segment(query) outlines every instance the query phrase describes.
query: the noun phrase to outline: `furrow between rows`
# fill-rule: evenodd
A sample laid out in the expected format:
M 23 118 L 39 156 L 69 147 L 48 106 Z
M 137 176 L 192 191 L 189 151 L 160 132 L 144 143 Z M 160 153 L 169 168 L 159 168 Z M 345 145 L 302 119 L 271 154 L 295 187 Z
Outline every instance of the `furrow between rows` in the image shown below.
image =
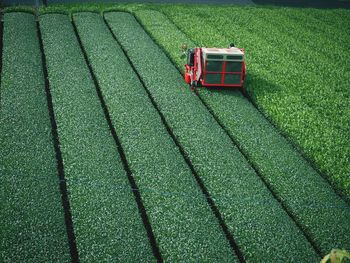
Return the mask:
M 109 112 L 112 124 L 119 137 L 131 170 L 134 179 L 139 188 L 140 194 L 154 232 L 155 237 L 164 261 L 187 262 L 208 260 L 213 261 L 228 262 L 237 261 L 216 219 L 212 213 L 203 195 L 197 186 L 190 169 L 184 160 L 179 150 L 164 126 L 161 118 L 154 107 L 137 75 L 133 70 L 119 45 L 113 38 L 101 15 L 88 13 L 79 13 L 74 15 L 74 20 L 83 46 Z
M 33 15 L 21 13 L 5 13 L 4 18 L 3 47 L 1 83 L 0 116 L 0 220 L 0 262 L 45 262 L 49 259 L 53 262 L 70 262 L 69 248 L 59 187 L 59 176 L 57 172 L 54 147 L 50 124 L 50 119 L 45 91 L 45 85 L 35 20 Z
M 4 26 L 3 19 L 3 14 L 4 13 L 0 12 L 0 75 L 2 72 L 2 68 L 3 52 L 3 30 Z M 0 103 L 1 101 L 1 76 L 0 78 Z
M 97 262 L 103 261 L 142 262 L 149 262 L 154 260 L 145 229 L 140 216 L 125 170 L 106 120 L 91 76 L 68 16 L 57 14 L 40 15 L 40 26 L 47 65 L 47 69 L 54 112 L 57 124 L 57 129 L 65 172 L 68 195 L 70 201 L 72 217 L 80 261 Z
M 199 96 L 221 123 L 232 139 L 242 150 L 275 195 L 280 200 L 308 237 L 312 243 L 316 244 L 317 249 L 325 253 L 333 247 L 343 247 L 350 244 L 349 237 L 346 233 L 350 230 L 350 210 L 348 205 L 334 192 L 332 188 L 298 153 L 249 102 L 239 92 L 232 90 L 214 90 L 204 89 L 199 91 Z M 193 47 L 194 43 L 181 32 L 161 13 L 154 11 L 137 11 L 137 15 L 145 27 L 176 62 L 178 58 L 178 50 L 174 48 L 180 46 L 183 42 Z M 169 35 L 174 39 L 170 44 L 168 40 Z M 201 26 L 207 29 L 207 25 L 201 23 Z M 161 23 L 163 30 L 158 29 Z M 182 67 L 178 61 L 176 66 Z M 254 83 L 248 82 L 248 86 Z M 201 39 L 206 37 L 201 35 Z M 195 30 L 192 26 L 191 30 Z
M 247 261 L 255 261 L 265 257 L 275 261 L 290 260 L 314 261 L 319 258 L 302 233 L 275 199 L 223 130 L 217 123 L 194 93 L 190 92 L 182 77 L 163 52 L 152 40 L 137 22 L 132 15 L 125 13 L 106 13 L 105 18 L 116 37 L 123 47 L 173 132 L 177 140 L 182 146 L 198 175 L 202 180 L 213 200 L 221 213 L 226 224 L 237 242 L 239 247 Z M 138 43 L 143 43 L 144 48 L 140 48 Z

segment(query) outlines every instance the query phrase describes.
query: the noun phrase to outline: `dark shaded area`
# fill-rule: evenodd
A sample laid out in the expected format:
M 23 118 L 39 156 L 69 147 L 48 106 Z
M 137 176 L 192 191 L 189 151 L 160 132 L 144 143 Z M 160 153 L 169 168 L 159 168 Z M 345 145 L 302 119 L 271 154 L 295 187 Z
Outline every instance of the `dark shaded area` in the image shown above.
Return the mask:
M 287 7 L 300 7 L 319 8 L 350 8 L 350 1 L 348 0 L 253 0 L 254 3 L 260 5 L 273 5 Z
M 112 3 L 116 4 L 125 3 L 171 3 L 206 4 L 253 4 L 252 0 L 3 0 L 2 2 L 4 6 L 15 5 L 29 5 L 34 6 L 39 5 L 62 4 L 95 4 Z
M 2 13 L 0 13 L 0 72 L 2 75 L 2 65 L 3 49 L 3 27 L 4 29 Z M 1 83 L 1 76 L 0 78 L 0 85 Z M 0 93 L 0 99 L 1 97 L 1 91 Z
M 3 6 L 24 5 L 37 6 L 55 4 L 100 4 L 107 3 L 111 4 L 130 3 L 172 3 L 195 4 L 236 4 L 245 5 L 249 4 L 266 5 L 270 5 L 288 7 L 301 7 L 324 8 L 350 8 L 350 0 L 4 0 L 0 1 L 0 5 Z
M 34 6 L 41 5 L 43 4 L 43 0 L 2 0 L 2 1 L 0 0 L 0 4 L 3 5 L 7 6 L 16 5 L 29 5 Z

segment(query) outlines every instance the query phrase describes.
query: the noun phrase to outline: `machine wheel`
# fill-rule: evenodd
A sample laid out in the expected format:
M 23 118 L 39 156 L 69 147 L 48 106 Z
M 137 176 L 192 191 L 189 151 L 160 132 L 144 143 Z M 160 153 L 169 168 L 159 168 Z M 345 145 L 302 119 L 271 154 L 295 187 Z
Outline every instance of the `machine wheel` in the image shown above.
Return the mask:
M 201 87 L 201 82 L 199 81 L 193 81 L 192 86 L 195 87 Z
M 190 85 L 190 89 L 193 91 L 195 88 L 195 81 L 191 81 Z

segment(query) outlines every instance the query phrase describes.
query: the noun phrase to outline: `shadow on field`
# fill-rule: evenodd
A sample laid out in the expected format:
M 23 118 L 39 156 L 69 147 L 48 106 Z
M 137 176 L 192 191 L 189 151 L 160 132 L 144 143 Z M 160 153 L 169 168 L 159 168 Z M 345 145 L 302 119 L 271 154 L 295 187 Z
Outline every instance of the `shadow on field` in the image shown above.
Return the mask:
M 283 90 L 281 87 L 273 83 L 266 80 L 258 75 L 248 73 L 245 80 L 243 89 L 239 88 L 229 87 L 209 87 L 199 88 L 199 93 L 201 89 L 206 89 L 210 93 L 214 94 L 219 92 L 226 96 L 241 96 L 242 94 L 246 97 L 252 102 L 251 100 L 255 98 L 257 94 L 260 96 L 268 96 L 274 93 L 279 93 Z
M 350 8 L 350 1 L 348 0 L 253 0 L 254 3 L 260 5 L 272 5 L 288 7 L 296 7 L 315 8 Z

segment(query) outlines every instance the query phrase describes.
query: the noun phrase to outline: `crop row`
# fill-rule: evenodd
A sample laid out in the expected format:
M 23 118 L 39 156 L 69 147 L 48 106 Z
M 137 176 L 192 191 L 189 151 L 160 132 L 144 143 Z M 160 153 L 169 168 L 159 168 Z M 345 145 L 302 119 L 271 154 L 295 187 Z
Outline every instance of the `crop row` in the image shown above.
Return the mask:
M 350 43 L 350 37 L 347 30 L 333 22 L 338 18 L 339 14 L 331 15 L 326 16 L 332 18 L 332 23 L 329 25 L 321 20 L 319 20 L 319 16 L 314 17 L 303 9 L 288 8 L 290 9 L 280 9 L 281 13 L 289 18 L 294 19 L 293 24 L 296 23 L 302 25 L 306 29 L 312 32 L 317 36 L 321 36 L 323 39 L 331 41 L 331 45 L 326 48 L 331 48 L 335 45 L 332 51 L 336 50 L 336 47 L 339 46 L 349 47 Z M 313 10 L 313 14 L 316 11 L 317 14 L 320 10 Z M 329 52 L 327 55 L 331 56 L 333 52 Z M 344 20 L 341 17 L 340 20 Z M 337 36 L 335 37 L 329 37 L 331 36 Z
M 285 36 L 286 33 L 279 31 L 276 25 L 271 26 L 268 21 L 264 21 L 258 16 L 265 16 L 266 9 L 260 9 L 252 8 L 247 10 L 243 9 L 218 10 L 227 16 L 218 18 L 209 12 L 201 11 L 206 17 L 205 21 L 210 23 L 215 29 L 219 27 L 225 27 L 226 20 L 230 20 L 234 21 L 235 32 L 241 32 L 238 37 L 244 37 L 245 32 L 251 36 L 250 39 L 258 39 L 254 45 L 250 45 L 252 56 L 248 54 L 249 64 L 255 63 L 262 68 L 259 72 L 265 69 L 266 75 L 270 76 L 272 82 L 280 75 L 278 84 L 282 89 L 280 96 L 286 96 L 292 93 L 303 99 L 302 102 L 306 102 L 310 104 L 309 110 L 313 111 L 327 119 L 329 114 L 331 121 L 327 122 L 327 127 L 337 128 L 346 127 L 348 122 L 343 121 L 341 125 L 334 125 L 334 114 L 347 110 L 344 106 L 344 100 L 341 100 L 338 93 L 334 93 L 334 89 L 346 92 L 346 89 L 342 88 L 344 81 L 339 77 L 335 77 L 337 73 L 346 78 L 341 72 L 345 72 L 343 68 L 329 66 L 327 61 L 323 63 L 316 63 L 320 54 L 308 53 L 299 47 L 304 45 L 298 40 L 293 40 Z M 231 32 L 221 30 L 222 34 L 232 39 Z M 305 88 L 301 89 L 300 86 L 304 87 L 307 83 L 312 87 L 317 87 L 317 94 L 313 88 Z M 263 100 L 258 92 L 254 88 L 254 96 Z M 315 96 L 323 96 L 323 100 L 321 99 L 315 100 Z M 337 105 L 336 110 L 330 107 L 330 104 Z M 283 24 L 282 21 L 275 20 L 275 24 Z M 268 25 L 261 28 L 260 22 Z M 205 41 L 207 35 L 203 35 L 201 39 Z M 293 31 L 293 26 L 289 26 L 289 31 Z M 294 34 L 299 35 L 303 34 L 301 31 Z M 325 80 L 324 75 L 331 76 Z M 276 13 L 273 17 L 280 17 Z M 269 107 L 262 102 L 262 106 Z M 293 67 L 288 66 L 293 62 Z M 324 49 L 321 43 L 319 46 Z M 276 35 L 280 36 L 278 38 L 274 37 Z M 272 43 L 277 48 L 273 48 Z M 294 42 L 294 46 L 289 44 Z M 339 68 L 335 72 L 334 68 Z M 326 80 L 328 85 L 324 84 Z M 335 87 L 330 86 L 333 83 Z M 330 140 L 329 136 L 325 138 Z
M 348 147 L 347 134 L 341 131 L 348 127 L 346 100 L 339 95 L 337 91 L 346 92 L 345 86 L 348 81 L 344 76 L 342 86 L 331 87 L 322 80 L 319 84 L 320 77 L 317 71 L 317 66 L 310 63 L 306 60 L 304 67 L 300 67 L 296 61 L 288 55 L 289 61 L 285 58 L 289 53 L 297 57 L 296 47 L 292 45 L 283 52 L 279 51 L 279 45 L 285 46 L 284 42 L 294 42 L 289 39 L 283 39 L 283 35 L 274 38 L 268 37 L 272 44 L 264 37 L 269 34 L 269 29 L 259 26 L 252 28 L 250 20 L 256 21 L 254 17 L 238 13 L 234 16 L 229 15 L 217 17 L 217 12 L 224 13 L 228 11 L 221 10 L 200 8 L 188 11 L 180 7 L 176 9 L 163 9 L 184 31 L 187 35 L 191 35 L 199 45 L 222 46 L 235 39 L 236 44 L 246 47 L 248 64 L 248 79 L 246 87 L 252 98 L 273 120 L 280 127 L 293 138 L 318 165 L 322 170 L 328 173 L 336 184 L 344 191 L 349 193 L 349 182 L 346 175 L 350 165 L 345 158 Z M 201 13 L 202 17 L 196 17 L 196 24 L 188 28 L 188 21 L 193 13 Z M 327 79 L 334 79 L 336 69 Z M 324 113 L 328 113 L 329 117 L 324 118 Z M 270 26 L 272 31 L 274 26 Z
M 345 229 L 350 230 L 350 214 L 348 205 L 336 195 L 332 189 L 303 159 L 269 123 L 239 92 L 224 90 L 218 91 L 205 89 L 200 91 L 199 95 L 224 126 L 231 136 L 245 152 L 259 172 L 298 221 L 306 233 L 309 233 L 319 249 L 324 253 L 333 247 L 342 246 L 350 243 Z M 178 48 L 183 42 L 191 46 L 195 45 L 188 37 L 181 32 L 162 14 L 156 11 L 139 11 L 135 13 L 146 28 L 176 62 L 179 68 L 184 63 L 178 59 Z M 203 40 L 208 36 L 207 42 L 214 42 L 207 32 L 214 32 L 220 26 L 213 27 L 198 19 L 198 23 L 203 31 L 196 31 L 200 28 L 191 27 L 191 36 Z M 255 76 L 248 75 L 248 85 L 254 85 L 267 86 L 266 80 Z M 172 15 L 177 21 L 189 22 L 181 15 Z M 227 36 L 218 36 L 218 39 L 228 40 Z M 209 14 L 199 12 L 205 14 L 206 20 L 210 20 Z M 248 45 L 254 47 L 253 38 Z M 163 30 L 159 30 L 158 24 L 163 25 Z M 250 67 L 258 67 L 257 61 Z M 173 11 L 178 14 L 184 12 L 177 10 Z M 241 34 L 245 39 L 249 39 L 247 35 Z M 170 44 L 169 37 L 173 40 Z M 202 44 L 207 45 L 204 41 Z
M 35 20 L 33 15 L 20 13 L 9 13 L 4 15 L 3 50 L 3 63 L 1 84 L 0 127 L 0 220 L 0 262 L 43 262 L 49 259 L 53 262 L 69 261 L 69 249 L 64 218 L 64 213 L 61 202 L 55 154 L 45 91 L 44 79 Z
M 350 30 L 350 22 L 349 24 L 350 17 L 350 13 L 348 9 L 321 9 L 317 10 L 313 9 L 301 9 L 302 12 L 312 18 L 314 18 L 318 21 L 317 23 L 322 29 L 323 25 L 324 25 L 332 27 L 337 31 L 337 30 L 341 30 L 345 33 L 349 32 Z M 334 35 L 329 36 L 333 38 Z M 334 39 L 337 40 L 337 37 Z
M 299 73 L 305 71 L 307 85 L 314 86 L 318 85 L 318 95 L 314 94 L 314 89 L 306 88 L 304 83 L 298 83 L 302 88 L 294 89 L 295 94 L 300 94 L 306 103 L 316 110 L 321 118 L 333 120 L 335 113 L 339 114 L 337 129 L 344 131 L 350 127 L 345 117 L 350 114 L 344 114 L 349 110 L 345 107 L 344 98 L 344 94 L 349 94 L 348 90 L 344 87 L 350 77 L 349 73 L 345 66 L 350 56 L 347 45 L 339 45 L 327 35 L 323 34 L 315 34 L 299 23 L 295 23 L 285 15 L 273 10 L 258 9 L 254 8 L 245 11 L 237 10 L 226 13 L 229 19 L 233 19 L 233 15 L 242 14 L 242 16 L 249 18 L 249 23 L 246 28 L 252 32 L 257 32 L 256 28 L 260 28 L 258 35 L 262 36 L 265 40 L 278 47 L 275 53 L 280 57 L 279 63 L 286 65 L 288 63 L 294 65 L 294 70 Z M 315 101 L 315 97 L 319 97 L 321 94 L 325 99 Z M 243 21 L 237 19 L 236 23 L 243 26 Z M 332 109 L 329 105 L 338 109 L 336 110 Z M 278 41 L 274 36 L 279 35 Z M 275 74 L 280 75 L 277 69 Z M 287 24 L 289 30 L 285 30 Z M 271 21 L 271 16 L 275 18 Z M 263 23 L 263 28 L 259 25 Z
M 78 33 L 104 98 L 114 126 L 124 151 L 134 178 L 138 187 L 162 256 L 165 261 L 175 262 L 206 261 L 206 260 L 223 262 L 235 260 L 233 253 L 216 219 L 211 211 L 192 174 L 183 157 L 165 128 L 158 113 L 152 104 L 146 92 L 123 52 L 111 34 L 102 17 L 98 14 L 86 13 L 76 13 L 74 19 Z
M 326 56 L 330 63 L 339 63 L 339 69 L 343 71 L 344 65 L 342 63 L 349 55 L 347 51 L 349 44 L 349 36 L 343 28 L 336 28 L 328 26 L 323 23 L 321 28 L 319 20 L 298 9 L 283 9 L 278 12 L 276 10 L 267 8 L 265 9 L 254 8 L 250 9 L 243 9 L 243 14 L 248 12 L 261 22 L 266 22 L 263 27 L 270 28 L 272 22 L 274 25 L 274 30 L 278 30 L 280 35 L 285 35 L 291 37 L 293 40 L 291 47 L 295 48 L 298 52 L 295 58 L 304 57 L 306 53 L 311 52 L 307 59 L 324 59 Z M 321 65 L 326 70 L 333 69 L 332 66 L 326 63 Z M 331 35 L 337 35 L 336 39 L 329 36 Z M 315 53 L 317 53 L 318 57 L 310 56 Z M 271 35 L 269 36 L 274 36 L 274 32 L 270 31 Z M 271 15 L 277 16 L 272 19 L 271 21 Z M 291 43 L 282 43 L 286 45 Z M 283 28 L 288 30 L 282 30 Z
M 57 14 L 49 14 L 40 17 L 40 25 L 47 64 L 48 75 L 62 154 L 76 240 L 78 250 L 81 261 L 99 262 L 104 261 L 140 262 L 148 262 L 154 260 L 145 229 L 143 224 L 120 157 L 106 120 L 92 79 L 68 16 Z
M 172 131 L 192 163 L 194 168 L 203 181 L 222 215 L 227 225 L 247 260 L 258 261 L 265 257 L 276 261 L 281 260 L 285 261 L 299 259 L 303 261 L 317 261 L 317 256 L 303 234 L 275 199 L 238 150 L 233 145 L 230 139 L 213 118 L 194 93 L 190 92 L 182 77 L 163 52 L 152 40 L 137 22 L 131 14 L 120 13 L 106 13 L 105 18 L 129 57 Z M 157 25 L 163 25 L 163 21 L 158 21 Z M 141 42 L 144 48 L 138 47 Z M 172 41 L 176 40 L 171 36 Z
M 227 14 L 229 19 L 235 19 L 238 26 L 249 28 L 249 36 L 259 31 L 258 35 L 267 43 L 272 43 L 280 48 L 274 51 L 278 66 L 272 68 L 271 72 L 276 74 L 271 81 L 278 79 L 286 98 L 286 104 L 288 105 L 288 96 L 292 95 L 300 98 L 300 105 L 295 105 L 291 108 L 303 106 L 313 118 L 307 118 L 308 114 L 304 114 L 303 130 L 307 130 L 307 135 L 302 134 L 310 140 L 304 143 L 312 152 L 317 162 L 322 164 L 322 168 L 335 177 L 336 181 L 346 190 L 347 176 L 350 166 L 345 156 L 350 153 L 347 136 L 350 125 L 349 119 L 350 113 L 349 103 L 346 99 L 349 95 L 348 89 L 350 78 L 349 71 L 345 68 L 349 55 L 345 52 L 337 53 L 333 46 L 329 48 L 320 37 L 313 37 L 304 32 L 304 28 L 287 21 L 277 13 L 271 13 L 269 17 L 264 16 L 265 11 L 257 10 L 252 13 L 248 24 L 244 20 L 240 21 L 238 14 Z M 262 52 L 262 61 L 269 59 L 269 55 L 263 52 L 252 51 L 258 55 Z M 332 53 L 333 59 L 326 59 L 323 53 Z M 307 48 L 308 43 L 318 43 L 312 48 Z M 288 24 L 288 35 L 285 32 L 284 22 Z M 270 17 L 274 17 L 274 23 L 269 23 Z M 248 13 L 241 12 L 243 16 L 248 16 Z M 285 72 L 283 68 L 288 68 L 290 72 Z M 278 40 L 272 35 L 279 35 Z M 331 146 L 324 149 L 325 144 Z M 303 38 L 309 41 L 298 40 Z M 217 27 L 216 20 L 213 25 Z M 296 122 L 292 117 L 291 121 Z M 293 123 L 289 125 L 293 128 Z M 282 103 L 279 108 L 283 107 Z

